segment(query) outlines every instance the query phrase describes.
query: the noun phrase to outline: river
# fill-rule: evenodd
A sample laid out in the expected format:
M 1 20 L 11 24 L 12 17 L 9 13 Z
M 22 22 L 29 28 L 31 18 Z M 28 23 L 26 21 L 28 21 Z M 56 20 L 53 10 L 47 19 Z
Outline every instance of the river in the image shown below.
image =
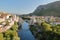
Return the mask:
M 30 30 L 29 29 L 29 24 L 26 22 L 25 21 L 22 25 L 22 28 L 18 31 L 18 35 L 19 35 L 21 40 L 35 40 L 35 39 Z

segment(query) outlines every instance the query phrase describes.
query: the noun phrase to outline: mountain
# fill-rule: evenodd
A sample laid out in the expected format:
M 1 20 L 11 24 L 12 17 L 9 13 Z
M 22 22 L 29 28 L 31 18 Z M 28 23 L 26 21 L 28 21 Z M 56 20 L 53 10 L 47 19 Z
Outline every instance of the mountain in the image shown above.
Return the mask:
M 45 5 L 39 5 L 34 12 L 29 14 L 29 15 L 33 15 L 44 16 L 60 16 L 60 1 L 55 1 L 57 2 L 53 2 Z

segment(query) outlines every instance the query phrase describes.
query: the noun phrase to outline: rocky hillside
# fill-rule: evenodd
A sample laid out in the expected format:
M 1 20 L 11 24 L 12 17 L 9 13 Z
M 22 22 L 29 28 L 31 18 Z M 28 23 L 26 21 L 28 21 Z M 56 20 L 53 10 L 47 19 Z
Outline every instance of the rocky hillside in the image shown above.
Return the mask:
M 33 13 L 32 13 L 28 15 L 32 15 L 45 16 L 60 16 L 60 1 L 55 1 L 57 2 L 53 2 L 45 5 L 39 5 Z

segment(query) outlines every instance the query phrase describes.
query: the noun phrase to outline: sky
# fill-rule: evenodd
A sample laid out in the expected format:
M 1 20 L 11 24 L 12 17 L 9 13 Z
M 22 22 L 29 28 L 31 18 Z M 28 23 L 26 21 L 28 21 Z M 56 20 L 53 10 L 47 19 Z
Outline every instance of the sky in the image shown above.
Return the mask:
M 0 12 L 7 12 L 15 14 L 26 14 L 31 13 L 40 5 L 42 5 L 47 4 L 58 0 L 0 0 Z

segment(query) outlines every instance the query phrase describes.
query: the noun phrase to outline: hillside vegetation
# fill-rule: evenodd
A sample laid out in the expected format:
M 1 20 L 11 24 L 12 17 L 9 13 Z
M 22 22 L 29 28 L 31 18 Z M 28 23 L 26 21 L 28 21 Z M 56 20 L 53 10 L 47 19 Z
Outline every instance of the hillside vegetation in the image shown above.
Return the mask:
M 60 16 L 60 1 L 55 1 L 57 2 L 53 2 L 45 5 L 39 5 L 33 13 L 32 13 L 28 15 L 32 15 L 45 16 Z

